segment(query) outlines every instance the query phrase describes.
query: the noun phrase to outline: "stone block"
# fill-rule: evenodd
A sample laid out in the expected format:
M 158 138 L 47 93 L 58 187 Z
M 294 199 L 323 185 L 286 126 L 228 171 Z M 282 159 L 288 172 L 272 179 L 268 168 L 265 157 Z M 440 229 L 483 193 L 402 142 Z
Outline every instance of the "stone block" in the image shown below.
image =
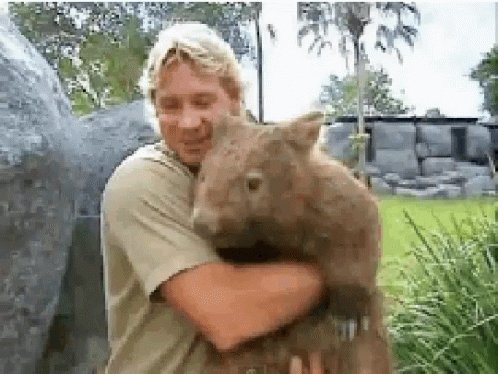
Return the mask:
M 354 131 L 355 123 L 345 123 L 337 122 L 330 125 L 324 130 L 323 135 L 323 142 L 328 154 L 340 160 L 346 160 L 350 159 L 353 155 L 351 144 L 349 137 Z
M 454 198 L 461 197 L 462 195 L 462 187 L 452 184 L 439 184 L 438 187 L 440 191 L 440 196 L 448 198 Z
M 381 173 L 380 169 L 370 164 L 367 164 L 365 167 L 366 174 L 372 177 L 378 177 L 382 174 Z
M 372 134 L 372 143 L 375 150 L 384 149 L 411 150 L 415 148 L 415 125 L 411 124 L 393 123 L 388 123 L 376 122 L 373 127 Z
M 484 126 L 472 125 L 474 126 L 467 126 L 466 139 L 466 153 L 467 159 L 472 160 L 486 160 L 488 155 L 491 151 L 491 134 L 489 130 Z
M 440 190 L 436 187 L 430 187 L 426 189 L 423 190 L 406 188 L 400 187 L 395 187 L 394 190 L 396 195 L 404 196 L 408 196 L 420 198 L 431 198 L 436 197 L 439 191 Z
M 457 164 L 455 168 L 465 179 L 470 179 L 477 176 L 489 176 L 490 172 L 489 167 L 487 166 L 480 166 L 469 164 Z
M 392 186 L 396 186 L 399 182 L 401 179 L 401 178 L 398 174 L 394 173 L 386 173 L 383 179 L 390 185 Z
M 378 167 L 382 174 L 391 173 L 396 173 L 403 178 L 413 178 L 419 174 L 419 168 L 414 149 L 399 150 L 383 149 L 377 149 L 375 160 L 373 164 Z
M 422 176 L 429 176 L 440 175 L 446 171 L 454 171 L 456 166 L 454 160 L 450 157 L 429 157 L 422 161 L 421 166 Z
M 435 177 L 416 176 L 415 179 L 417 183 L 417 188 L 422 189 L 424 189 L 430 187 L 436 187 L 439 183 L 438 179 Z
M 401 179 L 397 184 L 398 187 L 406 188 L 411 189 L 417 189 L 419 186 L 416 180 L 417 179 Z
M 418 158 L 426 158 L 430 156 L 430 153 L 428 145 L 425 143 L 416 143 L 415 146 L 415 151 Z
M 435 125 L 419 124 L 417 127 L 417 134 L 416 138 L 417 143 L 421 143 L 425 145 L 419 147 L 419 148 L 425 156 L 419 156 L 422 157 L 447 157 L 451 156 L 451 127 L 443 125 Z
M 467 179 L 460 171 L 456 170 L 451 170 L 447 171 L 443 171 L 441 178 L 444 178 L 445 182 L 441 181 L 441 183 L 458 184 L 465 182 Z
M 484 176 L 480 175 L 482 176 L 477 176 L 470 179 L 464 184 L 463 189 L 465 196 L 478 196 L 483 194 L 483 191 L 494 190 L 496 187 L 493 180 L 490 176 Z
M 371 180 L 372 189 L 375 193 L 380 194 L 392 194 L 393 190 L 392 187 L 381 178 L 377 177 L 372 177 Z

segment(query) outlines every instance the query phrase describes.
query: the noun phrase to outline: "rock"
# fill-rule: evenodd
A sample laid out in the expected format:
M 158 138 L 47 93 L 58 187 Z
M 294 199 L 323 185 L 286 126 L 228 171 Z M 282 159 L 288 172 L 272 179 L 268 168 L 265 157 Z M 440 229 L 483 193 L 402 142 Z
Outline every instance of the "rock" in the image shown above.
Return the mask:
M 456 170 L 450 170 L 446 171 L 443 171 L 441 178 L 445 178 L 445 182 L 440 182 L 442 183 L 457 184 L 465 182 L 467 179 L 460 171 Z
M 429 157 L 422 161 L 421 166 L 422 176 L 430 176 L 439 175 L 446 171 L 455 170 L 455 162 L 452 158 L 448 157 Z
M 425 158 L 430 156 L 430 153 L 428 145 L 425 143 L 416 143 L 415 147 L 415 151 L 418 158 Z
M 489 176 L 484 176 L 480 175 L 482 176 L 477 176 L 470 179 L 464 184 L 463 189 L 465 196 L 469 197 L 474 196 L 482 195 L 484 190 L 495 190 L 495 185 L 493 179 Z
M 467 165 L 466 164 L 460 165 L 456 164 L 456 171 L 457 171 L 461 174 L 463 178 L 468 179 L 470 179 L 477 176 L 489 176 L 490 172 L 489 167 L 485 166 Z
M 323 135 L 323 141 L 328 153 L 332 156 L 340 160 L 346 160 L 350 159 L 353 155 L 350 138 L 348 138 L 354 131 L 355 123 L 345 123 L 337 122 L 328 126 Z
M 372 177 L 371 180 L 372 189 L 375 193 L 380 194 L 392 194 L 393 190 L 392 187 L 381 178 L 377 177 Z
M 435 125 L 419 124 L 417 127 L 417 143 L 420 143 L 424 145 L 418 146 L 418 150 L 422 152 L 421 157 L 440 157 L 451 156 L 451 127 L 443 125 Z
M 378 150 L 383 149 L 410 150 L 414 149 L 415 145 L 415 124 L 393 123 L 376 122 L 373 127 L 372 136 L 372 142 L 374 149 Z
M 412 189 L 400 187 L 395 187 L 394 190 L 396 195 L 404 196 L 408 196 L 420 198 L 431 198 L 437 196 L 437 194 L 439 190 L 437 187 L 430 187 L 424 190 Z
M 74 183 L 82 178 L 76 173 L 76 121 L 71 112 L 69 102 L 62 90 L 56 74 L 28 41 L 19 33 L 5 16 L 0 16 L 0 85 L 1 89 L 0 122 L 0 345 L 0 373 L 35 373 L 36 362 L 41 356 L 49 327 L 56 309 L 62 277 L 65 271 L 75 215 L 74 204 L 78 186 Z
M 487 160 L 487 154 L 491 154 L 491 135 L 489 130 L 484 126 L 473 125 L 467 126 L 466 137 L 466 155 L 467 159 L 472 160 Z
M 370 164 L 366 164 L 365 169 L 367 175 L 374 177 L 379 177 L 381 174 L 380 169 Z
M 383 179 L 390 185 L 393 186 L 397 185 L 401 179 L 401 178 L 398 174 L 394 173 L 386 173 Z
M 436 187 L 439 183 L 437 177 L 432 177 L 416 176 L 415 179 L 417 183 L 417 188 L 422 189 L 424 189 L 430 187 Z
M 416 189 L 420 186 L 417 183 L 416 179 L 401 179 L 396 185 L 403 188 Z
M 448 198 L 454 198 L 461 197 L 462 195 L 462 187 L 451 184 L 439 184 L 438 187 L 440 194 L 437 196 L 440 196 Z
M 382 174 L 391 173 L 397 173 L 403 178 L 413 178 L 419 174 L 419 168 L 414 149 L 403 150 L 379 149 L 376 152 L 375 160 L 373 164 L 378 167 Z
M 139 100 L 134 102 L 115 106 L 108 109 L 98 111 L 81 118 L 79 124 L 82 142 L 81 147 L 81 166 L 84 182 L 78 203 L 78 213 L 83 216 L 99 214 L 101 194 L 108 179 L 117 165 L 125 158 L 142 145 L 153 143 L 159 140 L 151 126 L 146 120 L 143 101 Z

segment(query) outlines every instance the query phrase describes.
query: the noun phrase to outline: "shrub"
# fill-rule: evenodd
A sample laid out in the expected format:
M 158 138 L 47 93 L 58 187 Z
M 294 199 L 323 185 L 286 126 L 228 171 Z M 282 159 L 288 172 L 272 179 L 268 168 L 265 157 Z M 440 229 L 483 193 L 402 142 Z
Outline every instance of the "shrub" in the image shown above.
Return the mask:
M 438 231 L 425 232 L 415 224 L 409 215 L 404 213 L 410 225 L 415 231 L 420 242 L 410 248 L 410 258 L 414 260 L 407 269 L 400 268 L 402 283 L 398 284 L 395 300 L 388 315 L 388 322 L 399 373 L 460 373 L 485 374 L 498 373 L 498 300 L 497 296 L 498 222 L 492 218 L 484 215 L 466 218 L 460 222 L 452 221 L 453 227 L 451 231 L 438 221 Z

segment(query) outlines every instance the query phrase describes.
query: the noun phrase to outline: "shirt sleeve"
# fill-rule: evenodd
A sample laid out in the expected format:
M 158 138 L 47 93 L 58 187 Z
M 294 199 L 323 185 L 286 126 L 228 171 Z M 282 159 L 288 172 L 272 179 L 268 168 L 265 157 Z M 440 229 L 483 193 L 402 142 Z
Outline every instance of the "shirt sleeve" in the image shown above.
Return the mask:
M 213 247 L 194 232 L 190 220 L 191 204 L 187 190 L 191 186 L 178 176 L 178 171 L 173 168 L 146 160 L 136 160 L 116 170 L 107 183 L 102 200 L 102 214 L 107 226 L 107 235 L 110 235 L 117 248 L 124 252 L 145 292 L 155 302 L 156 290 L 160 284 L 179 272 L 205 263 L 222 261 Z

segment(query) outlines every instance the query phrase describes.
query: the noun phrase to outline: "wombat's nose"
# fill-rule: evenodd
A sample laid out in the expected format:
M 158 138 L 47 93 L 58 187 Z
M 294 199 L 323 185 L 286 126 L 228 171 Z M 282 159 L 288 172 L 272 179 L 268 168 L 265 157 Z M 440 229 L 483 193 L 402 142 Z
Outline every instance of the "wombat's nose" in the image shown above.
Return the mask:
M 207 237 L 211 236 L 215 234 L 219 231 L 218 220 L 215 214 L 205 209 L 201 209 L 197 207 L 193 209 L 192 220 L 194 229 L 198 234 L 202 236 Z

